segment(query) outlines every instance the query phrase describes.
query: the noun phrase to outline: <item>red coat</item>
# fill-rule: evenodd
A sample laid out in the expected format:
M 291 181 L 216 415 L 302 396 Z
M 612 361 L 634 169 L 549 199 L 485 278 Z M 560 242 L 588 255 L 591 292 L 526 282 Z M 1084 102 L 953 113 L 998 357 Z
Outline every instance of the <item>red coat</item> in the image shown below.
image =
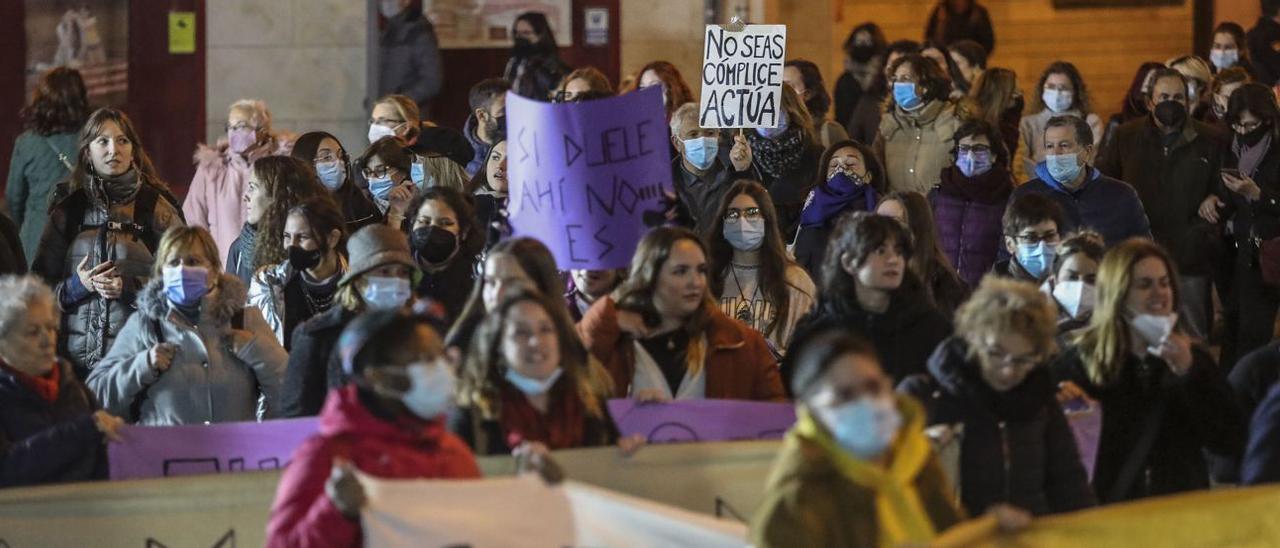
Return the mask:
M 722 399 L 786 401 L 778 365 L 762 335 L 749 327 L 728 317 L 714 307 L 708 307 L 710 318 L 706 335 L 708 347 L 705 363 L 705 399 Z M 578 326 L 579 333 L 591 354 L 600 361 L 609 372 L 614 382 L 614 395 L 628 396 L 635 373 L 634 339 L 620 330 L 618 326 L 616 306 L 611 297 L 598 299 L 584 315 Z
M 479 478 L 480 472 L 472 454 L 463 441 L 447 431 L 441 420 L 422 423 L 415 430 L 376 417 L 359 401 L 354 385 L 331 391 L 320 416 L 320 431 L 298 448 L 280 480 L 267 531 L 267 546 L 358 546 L 362 543 L 361 525 L 343 516 L 325 495 L 325 485 L 331 473 L 335 457 L 346 458 L 360 471 L 379 478 L 400 479 L 435 478 Z

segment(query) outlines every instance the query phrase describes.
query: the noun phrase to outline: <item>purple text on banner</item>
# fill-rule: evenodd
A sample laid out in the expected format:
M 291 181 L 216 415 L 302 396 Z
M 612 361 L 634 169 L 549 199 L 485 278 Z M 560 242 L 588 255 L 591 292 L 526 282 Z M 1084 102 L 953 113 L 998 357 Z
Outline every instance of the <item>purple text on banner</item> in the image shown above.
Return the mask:
M 631 399 L 613 399 L 608 402 L 608 408 L 622 436 L 644 435 L 650 443 L 665 443 L 776 439 L 780 439 L 796 420 L 793 404 L 731 400 L 695 400 L 658 403 L 641 403 Z
M 110 476 L 112 480 L 137 479 L 281 469 L 289 462 L 295 449 L 307 438 L 317 431 L 318 418 L 307 418 L 274 420 L 261 423 L 249 422 L 161 427 L 125 426 L 122 430 L 123 442 L 108 444 Z
M 639 241 L 650 228 L 661 225 L 673 199 L 669 131 L 662 104 L 661 90 L 655 86 L 617 97 L 562 104 L 543 103 L 508 93 L 506 106 L 509 218 L 514 235 L 536 238 L 549 247 L 561 270 L 626 268 Z

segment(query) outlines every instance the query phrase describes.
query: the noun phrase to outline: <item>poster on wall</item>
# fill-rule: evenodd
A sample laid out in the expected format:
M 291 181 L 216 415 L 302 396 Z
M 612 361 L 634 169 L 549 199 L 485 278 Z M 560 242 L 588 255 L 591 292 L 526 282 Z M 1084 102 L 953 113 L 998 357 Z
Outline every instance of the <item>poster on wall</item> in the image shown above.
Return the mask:
M 450 49 L 477 48 L 510 48 L 512 44 L 511 28 L 516 18 L 524 12 L 539 12 L 544 14 L 555 37 L 557 45 L 561 47 L 571 46 L 573 41 L 571 0 L 423 0 L 423 13 L 434 25 L 441 48 Z
M 1141 7 L 1174 6 L 1182 5 L 1186 0 L 1053 0 L 1053 6 L 1058 9 L 1112 7 Z
M 55 67 L 64 66 L 79 70 L 85 82 L 90 103 L 94 106 L 123 105 L 127 98 L 128 72 L 128 0 L 25 0 L 25 28 L 27 56 L 25 67 L 25 87 L 28 97 L 37 85 L 41 74 Z

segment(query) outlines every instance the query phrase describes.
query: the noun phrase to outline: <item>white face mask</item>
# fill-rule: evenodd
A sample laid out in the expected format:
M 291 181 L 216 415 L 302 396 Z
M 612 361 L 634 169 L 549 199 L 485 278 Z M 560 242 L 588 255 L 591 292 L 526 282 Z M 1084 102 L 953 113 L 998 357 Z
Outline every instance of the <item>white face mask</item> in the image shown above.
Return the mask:
M 1178 317 L 1176 313 L 1165 315 L 1155 315 L 1142 313 L 1132 315 L 1129 321 L 1129 325 L 1134 334 L 1146 345 L 1146 353 L 1154 355 L 1159 353 L 1159 348 L 1173 331 L 1176 325 Z
M 422 419 L 431 420 L 447 412 L 454 401 L 455 395 L 456 378 L 450 368 L 442 362 L 432 363 L 415 363 L 405 367 L 411 382 L 410 389 L 399 397 L 409 410 Z
M 396 136 L 395 130 L 379 124 L 371 124 L 368 131 L 368 138 L 371 145 L 382 138 L 387 137 Z
M 1060 282 L 1055 285 L 1052 294 L 1054 298 L 1067 313 L 1074 319 L 1079 319 L 1093 311 L 1096 301 L 1096 287 L 1079 280 Z
M 513 368 L 508 367 L 505 375 L 505 379 L 528 397 L 533 397 L 545 394 L 551 390 L 555 383 L 562 375 L 564 369 L 558 368 L 546 379 L 537 379 L 520 374 Z
M 1061 113 L 1070 109 L 1074 95 L 1072 91 L 1059 90 L 1055 89 L 1043 89 L 1042 99 L 1046 107 L 1054 113 Z

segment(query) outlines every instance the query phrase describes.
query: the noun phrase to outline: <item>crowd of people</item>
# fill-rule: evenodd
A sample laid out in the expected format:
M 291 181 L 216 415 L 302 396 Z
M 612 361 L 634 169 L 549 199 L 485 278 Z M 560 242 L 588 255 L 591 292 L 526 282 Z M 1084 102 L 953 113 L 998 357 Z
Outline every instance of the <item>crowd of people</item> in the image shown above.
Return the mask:
M 832 80 L 803 58 L 786 62 L 779 127 L 728 131 L 699 127 L 697 101 L 674 64 L 656 60 L 616 85 L 597 69 L 563 63 L 545 16 L 531 12 L 515 20 L 512 56 L 503 75 L 474 85 L 464 128 L 439 127 L 403 89 L 372 102 L 367 143 L 344 143 L 324 130 L 295 135 L 276 130 L 263 101 L 239 100 L 228 107 L 224 139 L 195 151 L 196 175 L 181 200 L 154 167 L 128 115 L 117 108 L 89 109 L 82 77 L 58 67 L 41 76 L 9 169 L 7 217 L 0 228 L 0 487 L 104 478 L 106 450 L 124 423 L 159 426 L 320 416 L 320 431 L 300 448 L 281 479 L 268 531 L 271 545 L 356 545 L 365 497 L 354 471 L 386 478 L 478 478 L 474 455 L 539 454 L 566 448 L 612 446 L 629 455 L 645 441 L 620 435 L 604 403 L 611 398 L 663 401 L 717 399 L 794 402 L 799 420 L 786 437 L 751 529 L 759 546 L 869 546 L 925 541 L 967 517 L 986 513 L 1043 515 L 1216 486 L 1280 481 L 1280 343 L 1273 342 L 1280 301 L 1280 55 L 1269 46 L 1280 34 L 1280 1 L 1263 0 L 1264 16 L 1252 31 L 1227 22 L 1215 29 L 1207 62 L 1194 54 L 1140 65 L 1116 115 L 1104 122 L 1077 66 L 1063 59 L 1044 67 L 1025 101 L 1013 70 L 987 65 L 996 40 L 986 10 L 970 0 L 942 0 L 930 16 L 924 42 L 890 41 L 874 22 L 856 26 L 844 44 L 845 70 Z M 514 234 L 507 220 L 506 95 L 571 104 L 655 86 L 660 87 L 671 137 L 671 223 L 646 233 L 625 270 L 565 270 L 543 242 Z M 383 37 L 384 57 L 412 55 L 425 21 L 396 1 L 381 4 L 395 31 Z M 1090 477 L 1068 422 L 1081 409 L 1102 409 L 1101 432 Z M 409 88 L 441 69 L 429 59 L 401 75 Z M 958 443 L 958 459 L 944 468 L 940 445 Z

